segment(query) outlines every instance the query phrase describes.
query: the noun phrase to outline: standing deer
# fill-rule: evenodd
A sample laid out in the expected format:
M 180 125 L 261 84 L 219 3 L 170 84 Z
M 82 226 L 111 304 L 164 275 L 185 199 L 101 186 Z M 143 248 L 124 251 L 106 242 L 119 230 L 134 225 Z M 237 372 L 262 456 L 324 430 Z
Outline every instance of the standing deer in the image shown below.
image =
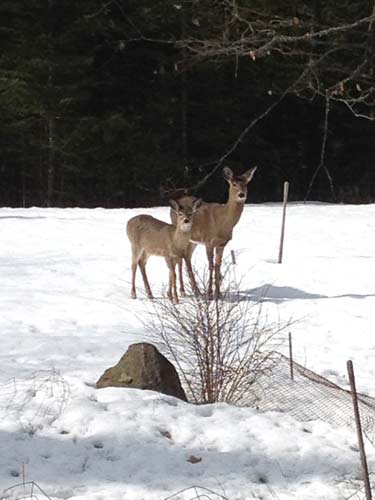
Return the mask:
M 170 300 L 174 303 L 179 303 L 176 287 L 176 278 L 175 267 L 177 262 L 184 257 L 185 253 L 190 241 L 193 217 L 201 203 L 201 199 L 196 199 L 187 207 L 183 207 L 176 201 L 170 200 L 171 208 L 173 212 L 176 223 L 175 225 L 169 224 L 159 220 L 149 215 L 139 215 L 130 219 L 127 224 L 127 234 L 131 243 L 132 255 L 132 282 L 131 297 L 136 298 L 136 291 L 135 282 L 137 266 L 140 268 L 147 296 L 152 300 L 153 297 L 146 273 L 146 262 L 151 255 L 160 256 L 165 258 L 169 271 L 169 285 L 167 294 Z M 193 276 L 190 278 L 195 281 Z
M 221 276 L 220 271 L 223 252 L 226 245 L 231 239 L 233 229 L 240 219 L 247 196 L 247 185 L 253 177 L 257 167 L 248 170 L 239 176 L 235 176 L 232 170 L 228 167 L 224 167 L 223 171 L 223 175 L 229 184 L 229 191 L 228 200 L 226 204 L 210 203 L 203 203 L 195 215 L 191 235 L 191 243 L 186 249 L 183 257 L 187 264 L 188 271 L 190 276 L 192 254 L 197 244 L 201 244 L 205 245 L 209 266 L 209 279 L 207 293 L 208 298 L 212 300 L 213 294 L 213 273 L 215 276 L 215 298 L 220 298 L 220 286 Z M 178 200 L 179 205 L 185 207 L 192 206 L 196 198 L 186 196 Z M 182 258 L 178 262 L 180 285 L 180 289 L 183 294 L 184 291 L 182 272 Z M 175 212 L 171 211 L 172 222 L 176 222 Z M 192 283 L 193 291 L 196 292 L 197 287 Z

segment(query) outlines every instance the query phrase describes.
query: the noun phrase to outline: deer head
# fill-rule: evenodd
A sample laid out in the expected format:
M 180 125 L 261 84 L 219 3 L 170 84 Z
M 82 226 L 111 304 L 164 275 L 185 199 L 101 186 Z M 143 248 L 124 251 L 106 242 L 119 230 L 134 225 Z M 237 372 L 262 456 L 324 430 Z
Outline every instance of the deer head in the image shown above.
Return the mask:
M 224 167 L 223 172 L 223 176 L 229 184 L 229 199 L 235 201 L 239 203 L 245 203 L 247 195 L 247 185 L 251 180 L 257 168 L 258 167 L 254 167 L 246 171 L 240 176 L 235 176 L 232 170 L 228 167 Z
M 170 200 L 170 205 L 175 215 L 175 223 L 178 228 L 183 232 L 187 232 L 191 231 L 193 219 L 193 216 L 196 211 L 202 204 L 202 200 L 199 198 L 194 200 L 191 206 L 182 206 L 179 202 L 174 200 Z

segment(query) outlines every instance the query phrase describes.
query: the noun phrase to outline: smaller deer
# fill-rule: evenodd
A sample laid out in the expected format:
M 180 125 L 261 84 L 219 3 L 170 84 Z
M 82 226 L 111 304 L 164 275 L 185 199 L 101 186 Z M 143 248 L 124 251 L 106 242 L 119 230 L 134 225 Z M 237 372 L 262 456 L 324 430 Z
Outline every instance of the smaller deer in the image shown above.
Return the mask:
M 127 234 L 131 243 L 132 255 L 132 279 L 131 298 L 137 298 L 136 291 L 135 282 L 137 267 L 139 266 L 148 298 L 152 299 L 153 297 L 146 273 L 146 264 L 149 257 L 153 255 L 164 257 L 169 269 L 169 285 L 167 294 L 169 299 L 176 304 L 179 302 L 176 286 L 176 275 L 175 268 L 178 261 L 184 258 L 190 240 L 194 214 L 203 201 L 197 199 L 188 207 L 183 207 L 176 201 L 170 200 L 171 207 L 175 216 L 176 224 L 174 225 L 166 223 L 148 215 L 139 215 L 130 219 L 127 224 Z

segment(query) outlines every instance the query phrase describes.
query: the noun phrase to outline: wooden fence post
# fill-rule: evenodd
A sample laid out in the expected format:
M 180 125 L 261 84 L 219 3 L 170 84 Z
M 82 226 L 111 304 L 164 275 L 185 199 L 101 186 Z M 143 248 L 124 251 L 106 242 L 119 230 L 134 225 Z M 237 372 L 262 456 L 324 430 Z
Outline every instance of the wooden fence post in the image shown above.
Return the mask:
M 366 455 L 364 445 L 362 429 L 359 410 L 358 403 L 353 365 L 352 361 L 348 359 L 347 364 L 347 368 L 352 396 L 354 413 L 356 426 L 358 443 L 360 451 L 360 455 L 362 470 L 363 479 L 365 488 L 365 494 L 366 500 L 372 500 L 372 496 L 369 477 Z
M 284 240 L 285 225 L 286 211 L 289 187 L 289 182 L 285 180 L 284 184 L 283 201 L 283 207 L 282 224 L 280 242 L 278 260 L 278 264 L 282 263 L 283 250 Z

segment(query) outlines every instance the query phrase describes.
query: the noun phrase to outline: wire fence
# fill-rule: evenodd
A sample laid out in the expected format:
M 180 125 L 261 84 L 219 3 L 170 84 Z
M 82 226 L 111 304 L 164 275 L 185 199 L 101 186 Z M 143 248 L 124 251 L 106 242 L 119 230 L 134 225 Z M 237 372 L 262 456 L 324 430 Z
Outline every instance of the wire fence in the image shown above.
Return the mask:
M 10 487 L 3 491 L 0 500 L 52 500 L 38 484 L 33 481 L 20 483 Z
M 163 500 L 227 500 L 229 499 L 225 496 L 210 489 L 204 487 L 198 486 L 193 486 L 181 490 L 169 496 L 164 498 Z
M 22 431 L 32 434 L 45 425 L 49 425 L 55 421 L 62 413 L 69 399 L 70 393 L 69 386 L 65 379 L 55 370 L 41 370 L 33 373 L 30 377 L 22 379 L 14 379 L 2 385 L 0 393 L 0 417 L 7 417 L 10 415 L 18 422 Z
M 322 376 L 293 361 L 293 379 L 291 378 L 290 359 L 279 353 L 274 353 L 274 361 L 272 370 L 261 375 L 254 386 L 248 404 L 262 411 L 277 411 L 286 413 L 301 421 L 322 420 L 336 426 L 355 426 L 352 399 L 351 393 Z M 375 422 L 375 399 L 366 395 L 358 394 L 361 418 L 364 431 L 368 432 L 373 431 Z

